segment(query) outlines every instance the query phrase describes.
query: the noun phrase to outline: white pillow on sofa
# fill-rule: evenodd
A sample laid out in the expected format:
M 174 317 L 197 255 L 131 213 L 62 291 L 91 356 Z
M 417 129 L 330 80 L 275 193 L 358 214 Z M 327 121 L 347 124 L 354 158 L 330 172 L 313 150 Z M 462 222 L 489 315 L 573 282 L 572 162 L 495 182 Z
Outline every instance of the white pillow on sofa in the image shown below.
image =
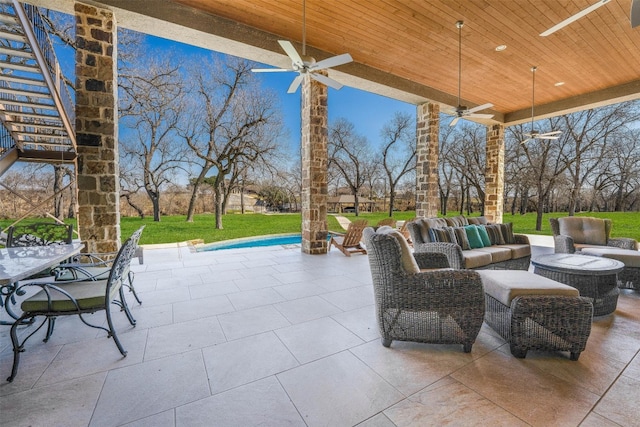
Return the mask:
M 389 226 L 383 226 L 377 229 L 377 233 L 380 234 L 390 235 L 395 237 L 399 244 L 401 249 L 401 263 L 405 272 L 410 273 L 419 273 L 420 269 L 406 240 L 404 236 L 400 232 L 393 228 Z

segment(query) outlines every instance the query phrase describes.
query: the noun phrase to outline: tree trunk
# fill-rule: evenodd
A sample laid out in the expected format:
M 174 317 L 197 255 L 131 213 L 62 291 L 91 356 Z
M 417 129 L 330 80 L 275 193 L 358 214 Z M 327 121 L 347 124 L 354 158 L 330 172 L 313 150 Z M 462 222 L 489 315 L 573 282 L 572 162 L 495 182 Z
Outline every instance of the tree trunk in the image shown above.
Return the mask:
M 208 170 L 205 165 L 202 169 L 198 176 L 194 182 L 188 208 L 186 222 L 193 222 L 193 218 L 195 209 L 195 205 L 197 200 L 197 193 L 200 187 L 200 185 L 203 181 Z
M 539 184 L 537 187 L 538 196 L 536 212 L 536 230 L 541 231 L 543 216 L 544 210 L 545 198 L 543 194 L 542 184 Z
M 223 207 L 223 198 L 221 186 L 220 184 L 216 184 L 214 188 L 215 200 L 215 219 L 216 223 L 215 228 L 220 230 L 223 229 L 222 221 Z
M 77 200 L 77 178 L 74 170 L 74 172 L 70 177 L 72 181 L 70 188 L 70 199 L 68 209 L 68 218 L 75 218 L 75 214 L 78 201 Z
M 156 195 L 151 198 L 153 208 L 153 212 L 154 222 L 160 222 L 160 199 L 159 195 Z
M 353 191 L 354 199 L 355 216 L 358 217 L 359 215 L 359 200 L 358 196 L 357 191 Z
M 529 191 L 527 187 L 526 187 L 522 189 L 522 193 L 520 201 L 520 212 L 521 216 L 526 214 L 528 210 L 529 192 Z
M 240 185 L 240 196 L 241 214 L 243 214 L 244 216 L 245 212 L 244 193 L 245 188 L 244 187 L 244 180 L 243 180 Z
M 53 190 L 55 194 L 54 201 L 54 215 L 57 219 L 62 220 L 64 219 L 63 212 L 63 206 L 64 196 L 62 192 L 58 193 L 63 187 L 63 180 L 65 173 L 64 167 L 59 165 L 54 165 L 54 181 Z
M 393 210 L 395 203 L 396 193 L 394 187 L 392 187 L 390 188 L 389 197 L 389 207 L 388 211 L 389 217 L 392 217 L 393 215 Z
M 141 219 L 144 219 L 144 211 L 132 201 L 131 196 L 131 194 L 124 194 L 120 197 L 124 197 L 127 202 L 138 214 Z

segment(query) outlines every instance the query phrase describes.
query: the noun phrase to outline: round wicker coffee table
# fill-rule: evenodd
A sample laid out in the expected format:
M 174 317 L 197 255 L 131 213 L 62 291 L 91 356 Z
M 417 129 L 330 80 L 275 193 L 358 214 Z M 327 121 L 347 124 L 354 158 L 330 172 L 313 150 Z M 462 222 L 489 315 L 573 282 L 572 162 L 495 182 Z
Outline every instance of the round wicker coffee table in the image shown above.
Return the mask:
M 617 282 L 617 274 L 625 268 L 623 263 L 613 259 L 584 255 L 558 253 L 539 256 L 531 261 L 534 268 L 534 273 L 571 286 L 577 288 L 582 296 L 591 298 L 594 306 L 594 316 L 599 316 L 609 314 L 615 311 L 619 293 Z

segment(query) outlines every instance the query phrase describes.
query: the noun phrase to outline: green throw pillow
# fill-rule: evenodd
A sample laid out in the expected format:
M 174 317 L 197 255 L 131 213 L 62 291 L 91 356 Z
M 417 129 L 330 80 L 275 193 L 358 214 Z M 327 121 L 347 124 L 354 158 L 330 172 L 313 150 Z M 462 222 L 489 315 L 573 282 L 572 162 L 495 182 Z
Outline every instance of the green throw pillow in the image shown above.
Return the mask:
M 464 226 L 466 232 L 469 243 L 471 249 L 483 248 L 484 246 L 481 238 L 479 234 L 476 226 L 472 225 Z
M 492 245 L 492 243 L 485 227 L 481 225 L 479 225 L 475 227 L 477 229 L 481 239 L 484 247 L 488 247 Z

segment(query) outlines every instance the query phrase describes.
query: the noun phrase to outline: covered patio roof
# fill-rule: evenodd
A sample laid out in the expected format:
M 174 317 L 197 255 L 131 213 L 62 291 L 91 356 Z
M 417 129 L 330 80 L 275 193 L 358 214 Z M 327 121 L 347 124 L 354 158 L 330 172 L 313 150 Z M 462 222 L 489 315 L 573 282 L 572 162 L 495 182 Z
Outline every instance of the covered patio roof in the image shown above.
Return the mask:
M 494 118 L 485 124 L 502 123 L 507 126 L 528 121 L 531 117 L 531 66 L 538 66 L 536 77 L 536 118 L 548 117 L 578 110 L 640 98 L 640 27 L 632 28 L 630 21 L 631 0 L 599 0 L 607 4 L 545 38 L 539 34 L 593 4 L 598 0 L 516 0 L 512 1 L 472 0 L 434 0 L 428 1 L 400 0 L 321 0 L 306 0 L 306 31 L 307 53 L 319 60 L 337 54 L 349 52 L 355 61 L 328 72 L 330 76 L 347 85 L 415 104 L 431 101 L 446 106 L 456 106 L 458 90 L 458 31 L 455 22 L 463 19 L 461 104 L 471 107 L 489 102 L 494 104 Z M 278 39 L 290 40 L 300 50 L 302 38 L 302 0 L 102 0 L 86 2 L 114 9 L 120 26 L 281 67 L 288 67 L 290 62 L 277 43 Z M 73 1 L 29 0 L 33 3 L 73 13 Z M 494 48 L 506 44 L 506 49 L 499 52 Z

